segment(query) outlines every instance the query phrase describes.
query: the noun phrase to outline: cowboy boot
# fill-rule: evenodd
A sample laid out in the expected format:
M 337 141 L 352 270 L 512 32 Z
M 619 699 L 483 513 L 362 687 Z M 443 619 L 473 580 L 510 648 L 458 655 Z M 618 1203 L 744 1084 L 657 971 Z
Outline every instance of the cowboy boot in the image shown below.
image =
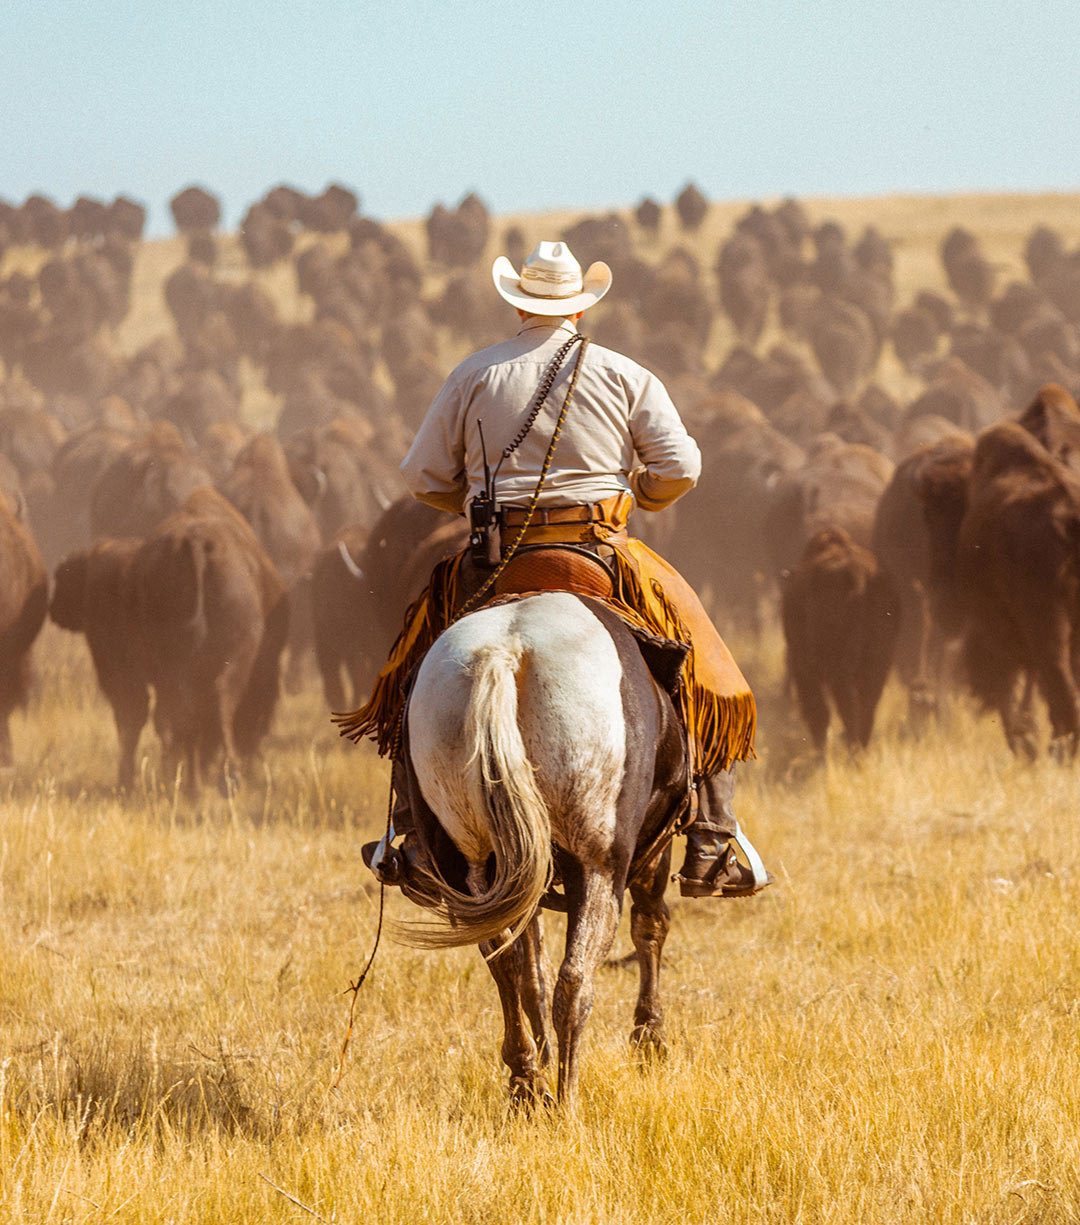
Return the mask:
M 423 854 L 419 846 L 409 800 L 409 777 L 407 767 L 403 759 L 393 760 L 391 782 L 394 798 L 388 835 L 382 842 L 370 842 L 363 845 L 361 851 L 363 861 L 381 883 L 399 886 L 407 879 L 410 868 Z M 394 847 L 393 842 L 398 836 L 402 836 L 401 844 Z
M 686 830 L 687 843 L 685 860 L 679 873 L 674 879 L 679 882 L 681 895 L 685 897 L 744 897 L 753 895 L 773 883 L 773 877 L 764 867 L 755 849 L 739 828 L 732 806 L 735 787 L 734 772 L 732 768 L 713 776 L 699 781 L 697 785 L 697 809 L 693 820 Z M 749 862 L 743 863 L 736 855 L 736 847 L 742 850 Z

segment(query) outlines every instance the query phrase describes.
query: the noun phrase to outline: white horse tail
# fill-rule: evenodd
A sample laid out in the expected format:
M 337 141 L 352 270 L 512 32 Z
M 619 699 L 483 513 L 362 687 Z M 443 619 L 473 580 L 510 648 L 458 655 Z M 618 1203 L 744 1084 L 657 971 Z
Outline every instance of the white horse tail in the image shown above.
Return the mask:
M 471 687 L 464 715 L 464 769 L 454 782 L 447 782 L 458 822 L 468 832 L 470 844 L 493 851 L 494 871 L 490 875 L 476 862 L 469 870 L 470 893 L 462 893 L 435 876 L 423 883 L 439 910 L 449 925 L 409 924 L 401 934 L 410 943 L 422 947 L 462 946 L 500 938 L 500 947 L 515 939 L 527 924 L 549 886 L 552 876 L 551 819 L 525 748 L 518 719 L 518 674 L 523 662 L 523 648 L 519 637 L 504 643 L 477 645 L 469 661 Z

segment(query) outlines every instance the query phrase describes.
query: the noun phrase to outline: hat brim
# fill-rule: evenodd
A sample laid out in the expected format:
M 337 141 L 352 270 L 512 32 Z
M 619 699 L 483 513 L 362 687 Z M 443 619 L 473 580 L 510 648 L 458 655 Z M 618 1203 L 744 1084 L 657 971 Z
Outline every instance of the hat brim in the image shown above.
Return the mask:
M 606 295 L 612 284 L 612 274 L 608 265 L 600 260 L 591 264 L 584 274 L 582 291 L 568 298 L 550 298 L 529 294 L 521 289 L 519 275 L 507 257 L 499 256 L 492 266 L 492 277 L 496 289 L 502 298 L 512 305 L 532 314 L 548 316 L 567 316 L 583 311 L 596 304 Z

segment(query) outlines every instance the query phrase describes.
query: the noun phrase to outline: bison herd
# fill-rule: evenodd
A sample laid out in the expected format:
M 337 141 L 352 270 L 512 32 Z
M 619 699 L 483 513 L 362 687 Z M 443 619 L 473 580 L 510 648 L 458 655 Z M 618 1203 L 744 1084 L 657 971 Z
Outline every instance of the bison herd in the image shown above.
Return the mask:
M 221 203 L 202 187 L 187 187 L 170 202 L 185 254 L 159 285 L 171 326 L 138 349 L 120 343 L 124 324 L 139 307 L 135 271 L 146 250 L 140 205 L 81 198 L 66 211 L 39 196 L 0 211 L 0 762 L 11 763 L 8 716 L 29 694 L 31 646 L 45 619 L 84 636 L 119 733 L 119 784 L 131 786 L 140 734 L 151 715 L 165 758 L 196 790 L 205 779 L 241 771 L 271 725 L 281 677 L 298 686 L 315 660 L 329 706 L 341 710 L 362 697 L 434 562 L 461 546 L 462 524 L 402 498 L 397 466 L 428 403 L 457 357 L 506 335 L 514 320 L 492 291 L 487 267 L 497 247 L 517 262 L 543 234 L 514 226 L 499 235 L 478 196 L 433 209 L 424 225 L 425 251 L 360 211 L 355 193 L 335 184 L 316 197 L 281 185 L 250 206 L 236 236 L 220 234 Z M 587 319 L 591 336 L 654 369 L 666 382 L 704 453 L 700 486 L 667 513 L 635 522 L 716 605 L 720 622 L 758 629 L 778 609 L 794 691 L 815 745 L 824 746 L 832 703 L 852 745 L 867 744 L 884 680 L 893 667 L 910 690 L 913 718 L 932 711 L 949 676 L 998 713 L 1014 750 L 1034 752 L 1036 694 L 1045 700 L 1055 747 L 1071 756 L 1080 732 L 1073 640 L 1080 586 L 1080 255 L 1045 226 L 1030 233 L 1023 253 L 1029 275 L 1003 285 L 975 236 L 958 227 L 941 238 L 942 281 L 897 304 L 892 245 L 872 227 L 852 237 L 834 220 L 814 224 L 799 201 L 748 208 L 703 263 L 706 199 L 691 184 L 668 209 L 647 199 L 632 213 L 584 217 L 562 233 L 582 262 L 609 262 L 616 289 Z M 882 386 L 883 354 L 915 391 L 900 401 Z M 252 429 L 252 400 L 275 407 L 274 428 Z M 295 289 L 295 310 L 276 291 L 284 271 Z

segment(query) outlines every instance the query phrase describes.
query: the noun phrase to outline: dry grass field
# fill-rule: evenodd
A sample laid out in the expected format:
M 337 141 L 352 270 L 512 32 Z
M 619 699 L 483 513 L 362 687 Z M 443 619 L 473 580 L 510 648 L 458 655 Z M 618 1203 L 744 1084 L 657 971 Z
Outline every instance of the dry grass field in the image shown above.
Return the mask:
M 835 743 L 827 767 L 797 768 L 801 734 L 783 695 L 779 638 L 733 643 L 762 699 L 760 760 L 741 770 L 739 813 L 779 881 L 749 902 L 683 902 L 676 896 L 663 980 L 670 1054 L 664 1062 L 641 1066 L 626 1045 L 636 983 L 625 919 L 588 1028 L 580 1104 L 569 1114 L 509 1115 L 498 1047 L 502 1027 L 494 986 L 477 952 L 428 953 L 384 942 L 357 1005 L 357 1022 L 340 1083 L 334 1085 L 348 1016 L 347 986 L 372 946 L 380 896 L 358 853 L 384 822 L 387 771 L 371 750 L 338 741 L 315 682 L 284 699 L 260 768 L 232 796 L 209 792 L 193 805 L 159 772 L 156 743 L 146 732 L 138 786 L 130 797 L 114 792 L 115 735 L 81 641 L 48 626 L 38 644 L 39 696 L 13 723 L 17 768 L 0 781 L 0 1222 L 267 1224 L 271 1222 L 606 1225 L 738 1222 L 790 1225 L 1054 1225 L 1080 1221 L 1080 832 L 1076 767 L 1011 760 L 998 727 L 958 700 L 929 736 L 911 736 L 899 688 L 887 689 L 871 750 L 853 760 Z M 950 224 L 965 223 L 1004 266 L 1018 265 L 1024 236 L 1038 220 L 1080 239 L 1080 200 L 1072 196 L 809 202 L 814 217 L 835 216 L 853 228 L 872 220 L 897 246 L 899 292 L 940 281 L 935 245 Z M 152 243 L 139 262 L 145 302 L 122 341 L 134 347 L 163 327 L 152 287 L 180 248 Z M 711 250 L 740 208 L 716 205 L 701 241 Z M 407 920 L 412 907 L 391 890 L 387 917 Z M 557 951 L 562 920 L 549 917 L 550 948 Z M 542 224 L 520 219 L 535 240 Z

